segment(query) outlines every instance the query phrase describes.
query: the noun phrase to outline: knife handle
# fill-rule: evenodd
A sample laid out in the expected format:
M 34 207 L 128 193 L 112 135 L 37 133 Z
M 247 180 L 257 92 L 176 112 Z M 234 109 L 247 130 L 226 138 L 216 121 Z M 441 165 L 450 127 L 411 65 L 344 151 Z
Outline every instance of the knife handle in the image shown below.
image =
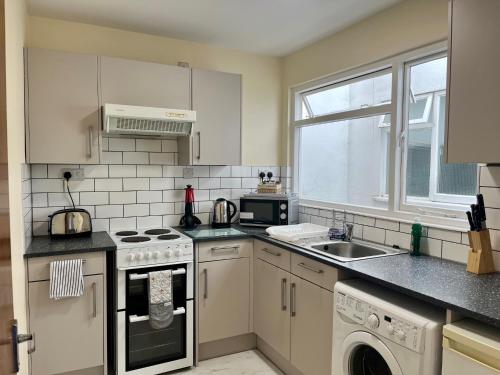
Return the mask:
M 473 220 L 471 211 L 467 211 L 466 213 L 467 217 L 470 227 L 470 231 L 475 231 L 475 227 L 474 222 Z

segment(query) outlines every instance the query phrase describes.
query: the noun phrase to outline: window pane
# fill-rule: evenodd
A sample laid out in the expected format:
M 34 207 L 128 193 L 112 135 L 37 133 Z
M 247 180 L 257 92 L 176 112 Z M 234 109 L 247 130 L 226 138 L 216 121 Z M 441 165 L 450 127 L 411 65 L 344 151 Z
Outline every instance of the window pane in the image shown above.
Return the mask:
M 303 105 L 308 109 L 302 112 L 301 119 L 306 119 L 312 117 L 375 106 L 390 103 L 391 99 L 391 87 L 392 77 L 390 72 L 382 75 L 368 78 L 361 80 L 352 80 L 329 86 L 325 88 L 302 94 Z
M 408 96 L 406 122 L 407 135 L 406 160 L 406 196 L 426 199 L 430 201 L 452 203 L 468 203 L 469 198 L 465 197 L 474 195 L 476 191 L 477 166 L 473 164 L 446 164 L 444 152 L 446 89 L 446 68 L 447 58 L 443 57 L 418 64 L 409 66 L 410 90 Z
M 386 193 L 382 183 L 386 178 L 386 170 L 389 129 L 380 127 L 381 115 L 368 118 L 355 119 L 305 127 L 300 130 L 299 163 L 299 182 L 301 198 L 322 201 L 353 204 L 365 206 L 386 207 L 387 203 L 379 198 Z

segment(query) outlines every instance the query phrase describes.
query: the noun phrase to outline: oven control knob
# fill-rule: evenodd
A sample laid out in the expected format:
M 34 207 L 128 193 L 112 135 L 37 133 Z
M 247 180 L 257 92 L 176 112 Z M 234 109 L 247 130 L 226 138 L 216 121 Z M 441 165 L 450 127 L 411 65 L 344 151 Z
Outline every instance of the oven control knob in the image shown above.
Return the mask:
M 175 250 L 175 254 L 178 258 L 179 257 L 182 255 L 182 249 L 178 248 Z
M 394 326 L 392 324 L 388 324 L 386 328 L 388 333 L 391 335 L 394 333 Z
M 166 258 L 170 258 L 172 256 L 172 252 L 171 250 L 167 250 L 166 252 L 165 250 L 165 256 Z
M 152 253 L 150 252 L 146 252 L 144 255 L 145 259 L 150 259 L 152 257 Z
M 404 341 L 406 338 L 406 333 L 402 330 L 400 329 L 395 332 L 395 335 L 399 340 Z
M 134 261 L 136 258 L 136 254 L 132 253 L 129 253 L 127 258 L 128 258 L 129 261 Z
M 141 253 L 138 253 L 136 256 L 137 260 L 142 260 L 144 257 L 145 256 Z
M 156 259 L 159 257 L 160 253 L 159 251 L 154 251 L 152 254 L 153 258 Z
M 375 329 L 379 327 L 380 322 L 378 316 L 375 314 L 370 314 L 367 319 L 368 326 L 372 329 Z

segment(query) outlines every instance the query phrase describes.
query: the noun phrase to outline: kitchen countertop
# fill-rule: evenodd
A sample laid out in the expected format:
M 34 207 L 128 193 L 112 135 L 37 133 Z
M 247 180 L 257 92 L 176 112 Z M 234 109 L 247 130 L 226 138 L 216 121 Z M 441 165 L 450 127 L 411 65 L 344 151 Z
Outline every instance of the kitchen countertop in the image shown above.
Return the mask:
M 116 250 L 116 245 L 107 232 L 93 232 L 90 236 L 82 237 L 53 239 L 49 236 L 38 236 L 34 237 L 24 255 L 25 258 L 63 255 L 84 252 L 95 252 L 112 251 Z
M 288 250 L 344 271 L 348 271 L 353 275 L 445 309 L 452 310 L 463 315 L 495 326 L 500 328 L 500 273 L 477 275 L 468 273 L 464 264 L 428 256 L 413 257 L 407 254 L 403 254 L 348 262 L 341 262 L 315 253 L 294 245 L 270 238 L 263 228 L 244 227 L 235 224 L 231 227 L 247 235 L 225 235 L 210 236 L 210 232 L 205 232 L 206 235 L 199 238 L 194 237 L 193 242 L 242 238 L 254 238 Z M 190 233 L 180 228 L 176 228 L 191 237 Z M 209 226 L 202 226 L 198 229 L 209 229 Z

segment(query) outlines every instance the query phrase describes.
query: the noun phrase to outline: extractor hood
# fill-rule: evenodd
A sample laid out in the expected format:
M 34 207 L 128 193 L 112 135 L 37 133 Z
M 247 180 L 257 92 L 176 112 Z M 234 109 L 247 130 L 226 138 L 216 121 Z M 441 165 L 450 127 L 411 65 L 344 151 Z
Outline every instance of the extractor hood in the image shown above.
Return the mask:
M 196 120 L 196 112 L 188 110 L 180 110 L 163 108 L 125 105 L 111 104 L 105 104 L 103 107 L 104 132 L 109 135 L 134 135 L 164 137 L 169 137 L 190 136 L 192 131 L 193 124 Z

